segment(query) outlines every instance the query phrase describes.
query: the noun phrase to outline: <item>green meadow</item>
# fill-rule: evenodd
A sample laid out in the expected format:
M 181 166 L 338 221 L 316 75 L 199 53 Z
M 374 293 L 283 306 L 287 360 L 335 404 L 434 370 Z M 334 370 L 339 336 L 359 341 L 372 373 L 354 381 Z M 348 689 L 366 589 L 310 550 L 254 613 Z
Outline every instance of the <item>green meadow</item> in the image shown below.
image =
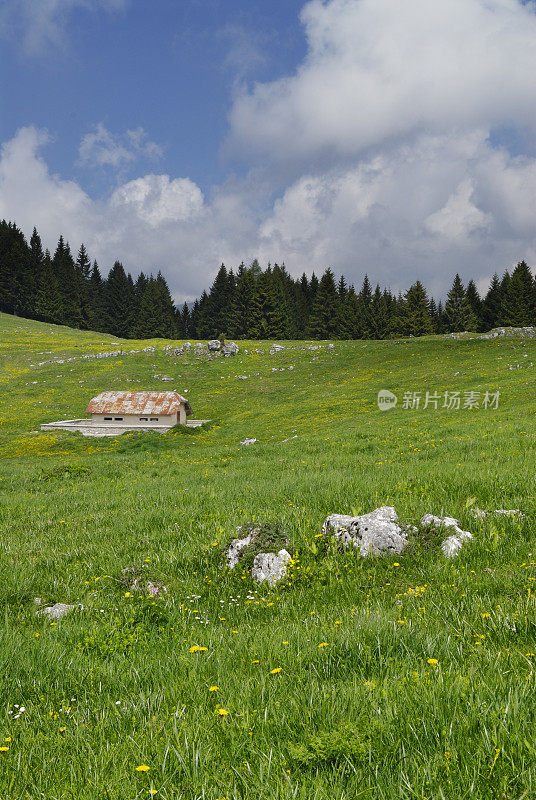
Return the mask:
M 516 336 L 492 340 L 441 337 L 388 341 L 283 342 L 284 351 L 269 356 L 270 342 L 240 342 L 240 353 L 231 359 L 173 355 L 163 340 L 136 342 L 0 315 L 0 800 L 202 800 L 519 800 L 536 798 L 536 688 L 535 387 L 536 340 Z M 109 390 L 177 390 L 189 398 L 196 418 L 212 420 L 208 427 L 165 434 L 139 433 L 103 439 L 40 429 L 41 423 L 83 416 L 90 397 Z M 433 537 L 417 534 L 403 556 L 362 559 L 354 552 L 339 552 L 320 533 L 328 513 L 364 513 L 382 505 L 393 505 L 403 521 L 416 524 L 424 513 L 455 516 L 475 537 L 453 560 L 443 558 Z M 273 589 L 253 583 L 245 569 L 226 570 L 223 553 L 237 526 L 256 520 L 283 523 L 294 560 L 287 578 Z M 58 601 L 78 607 L 56 624 L 35 611 Z M 472 517 L 473 509 L 522 509 L 524 518 Z M 397 407 L 380 412 L 376 396 L 382 388 L 397 394 Z M 420 408 L 404 408 L 404 392 L 420 393 Z M 460 408 L 443 408 L 445 393 L 460 392 Z M 160 587 L 156 595 L 134 589 L 133 580 Z M 118 357 L 86 359 L 82 356 L 122 349 Z M 500 393 L 497 408 L 484 406 L 485 393 Z M 463 407 L 471 391 L 479 407 Z M 440 397 L 424 409 L 426 393 Z M 155 353 L 127 353 L 152 345 Z

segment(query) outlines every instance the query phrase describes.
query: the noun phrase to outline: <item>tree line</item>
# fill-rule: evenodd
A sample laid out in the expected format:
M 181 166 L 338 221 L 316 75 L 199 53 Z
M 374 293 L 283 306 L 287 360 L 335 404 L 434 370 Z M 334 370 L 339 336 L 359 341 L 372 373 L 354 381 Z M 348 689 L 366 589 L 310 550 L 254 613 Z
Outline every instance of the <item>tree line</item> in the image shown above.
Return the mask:
M 235 271 L 222 264 L 211 287 L 192 304 L 176 307 L 165 279 L 161 273 L 146 275 L 142 272 L 134 279 L 117 260 L 104 279 L 96 261 L 91 262 L 85 246 L 80 245 L 76 258 L 61 235 L 53 256 L 43 248 L 40 237 L 35 227 L 29 242 L 15 224 L 4 220 L 0 224 L 0 310 L 23 317 L 107 333 L 126 338 L 213 338 L 222 334 L 230 338 L 257 339 L 360 339 L 423 335 L 465 331 L 486 331 L 498 326 L 527 326 L 536 324 L 536 281 L 525 261 L 520 261 L 513 270 L 494 275 L 487 293 L 481 297 L 473 279 L 465 287 L 457 273 L 444 303 L 435 301 L 418 280 L 404 293 L 393 294 L 390 289 L 373 286 L 366 275 L 360 288 L 348 284 L 343 275 L 337 280 L 329 267 L 319 278 L 314 274 L 294 279 L 283 265 L 274 264 L 262 269 L 256 259 L 247 267 L 243 262 Z

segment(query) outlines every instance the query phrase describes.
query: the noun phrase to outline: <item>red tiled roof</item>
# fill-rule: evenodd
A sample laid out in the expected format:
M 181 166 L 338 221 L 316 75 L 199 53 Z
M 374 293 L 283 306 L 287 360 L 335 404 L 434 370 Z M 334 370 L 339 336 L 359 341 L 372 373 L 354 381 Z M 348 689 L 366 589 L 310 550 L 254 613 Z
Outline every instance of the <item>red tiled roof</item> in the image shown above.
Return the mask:
M 182 403 L 185 407 L 187 416 L 193 413 L 188 400 L 176 392 L 172 391 L 159 392 L 155 391 L 141 391 L 137 392 L 121 391 L 106 391 L 91 399 L 85 413 L 98 414 L 114 414 L 118 413 L 138 415 L 171 415 L 177 412 Z

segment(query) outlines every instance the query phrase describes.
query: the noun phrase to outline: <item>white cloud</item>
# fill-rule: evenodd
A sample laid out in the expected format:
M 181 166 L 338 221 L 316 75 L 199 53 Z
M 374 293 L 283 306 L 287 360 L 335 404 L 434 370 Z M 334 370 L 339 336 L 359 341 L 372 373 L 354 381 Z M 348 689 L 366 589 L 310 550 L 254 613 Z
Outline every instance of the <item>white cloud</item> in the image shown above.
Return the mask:
M 110 199 L 110 207 L 117 211 L 124 209 L 127 213 L 133 213 L 141 220 L 154 228 L 169 222 L 178 222 L 185 221 L 194 217 L 201 211 L 203 204 L 203 195 L 198 186 L 190 180 L 186 178 L 172 180 L 166 175 L 157 175 L 151 174 L 129 182 L 119 187 L 112 195 Z
M 53 249 L 61 232 L 75 249 L 83 241 L 105 271 L 118 257 L 131 272 L 164 270 L 178 301 L 195 296 L 208 287 L 221 261 L 232 267 L 258 256 L 263 263 L 283 260 L 294 275 L 330 267 L 360 285 L 365 271 L 373 280 L 397 290 L 406 288 L 418 277 L 437 295 L 444 292 L 456 271 L 485 283 L 490 274 L 522 258 L 533 264 L 536 260 L 536 212 L 530 199 L 536 195 L 536 159 L 511 157 L 506 151 L 492 148 L 483 131 L 462 135 L 425 136 L 354 164 L 298 178 L 272 203 L 270 171 L 254 170 L 245 178 L 230 180 L 204 197 L 199 187 L 187 177 L 149 174 L 123 184 L 102 200 L 93 201 L 78 184 L 50 173 L 40 151 L 50 139 L 46 133 L 33 128 L 22 128 L 2 149 L 0 160 L 0 216 L 13 220 L 29 235 L 36 224 L 46 246 Z
M 51 49 L 61 47 L 65 44 L 64 33 L 66 22 L 70 14 L 77 9 L 82 9 L 92 12 L 103 10 L 109 12 L 121 11 L 128 4 L 129 0 L 4 0 L 0 15 L 0 31 L 5 35 L 15 34 L 21 37 L 21 42 L 23 49 L 27 54 L 35 56 L 50 53 Z
M 122 136 L 115 136 L 108 131 L 103 124 L 99 122 L 94 131 L 84 135 L 79 146 L 79 157 L 82 164 L 93 166 L 108 166 L 116 168 L 135 161 L 142 157 L 157 158 L 162 157 L 162 149 L 154 142 L 148 140 L 146 132 L 140 127 L 134 130 L 129 130 Z
M 518 124 L 536 126 L 536 17 L 533 5 L 514 0 L 333 0 L 311 0 L 301 11 L 308 44 L 308 54 L 294 75 L 274 82 L 256 84 L 252 90 L 238 97 L 230 113 L 232 144 L 239 153 L 268 154 L 274 161 L 310 163 L 319 159 L 354 158 L 371 149 L 377 151 L 392 142 L 427 131 L 431 133 Z

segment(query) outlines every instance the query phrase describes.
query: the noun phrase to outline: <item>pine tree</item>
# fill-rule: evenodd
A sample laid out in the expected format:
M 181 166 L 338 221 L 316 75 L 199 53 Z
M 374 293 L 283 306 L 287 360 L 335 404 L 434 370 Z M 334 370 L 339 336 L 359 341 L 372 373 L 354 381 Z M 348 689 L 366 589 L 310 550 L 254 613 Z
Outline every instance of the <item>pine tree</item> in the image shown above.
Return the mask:
M 51 323 L 61 323 L 63 315 L 63 308 L 62 299 L 48 249 L 43 258 L 35 303 L 35 315 L 37 319 Z
M 111 269 L 105 284 L 104 292 L 107 332 L 120 337 L 128 338 L 132 329 L 137 326 L 137 320 L 132 320 L 132 311 L 134 303 L 134 288 L 132 282 L 128 279 L 121 262 L 116 261 Z
M 91 288 L 90 284 L 91 268 L 91 263 L 84 244 L 81 244 L 79 249 L 75 266 L 76 270 L 79 287 L 79 292 L 81 315 L 81 326 L 86 330 L 89 326 L 89 321 L 91 314 L 90 309 L 91 301 L 90 294 Z
M 482 306 L 483 304 L 474 280 L 470 279 L 467 285 L 466 294 L 467 300 L 472 311 L 477 325 L 476 330 L 480 331 L 482 328 Z
M 110 330 L 110 321 L 108 318 L 106 308 L 106 287 L 102 277 L 96 260 L 94 260 L 89 282 L 89 296 L 90 300 L 88 308 L 88 328 L 93 331 L 104 332 Z
M 401 322 L 402 330 L 404 335 L 415 336 L 428 335 L 434 332 L 429 310 L 427 294 L 422 284 L 418 279 L 405 294 L 403 306 L 401 310 Z
M 500 324 L 501 309 L 503 296 L 501 282 L 497 273 L 494 273 L 490 286 L 482 305 L 481 320 L 482 318 L 481 329 L 484 331 L 488 331 L 496 327 Z
M 80 298 L 80 281 L 68 243 L 64 241 L 61 235 L 52 261 L 53 267 L 62 301 L 62 311 L 61 320 L 62 324 L 75 328 L 80 328 L 83 321 Z
M 318 291 L 314 300 L 309 321 L 307 333 L 308 337 L 319 339 L 335 338 L 340 300 L 335 283 L 333 272 L 328 268 L 323 274 L 319 284 Z
M 533 322 L 533 277 L 528 266 L 525 261 L 521 261 L 516 266 L 506 287 L 501 304 L 501 324 L 516 327 L 530 326 Z
M 469 330 L 476 331 L 477 322 L 470 306 L 467 300 L 466 293 L 459 275 L 460 274 L 456 274 L 452 287 L 448 294 L 444 313 L 446 325 L 448 332 L 461 332 Z

